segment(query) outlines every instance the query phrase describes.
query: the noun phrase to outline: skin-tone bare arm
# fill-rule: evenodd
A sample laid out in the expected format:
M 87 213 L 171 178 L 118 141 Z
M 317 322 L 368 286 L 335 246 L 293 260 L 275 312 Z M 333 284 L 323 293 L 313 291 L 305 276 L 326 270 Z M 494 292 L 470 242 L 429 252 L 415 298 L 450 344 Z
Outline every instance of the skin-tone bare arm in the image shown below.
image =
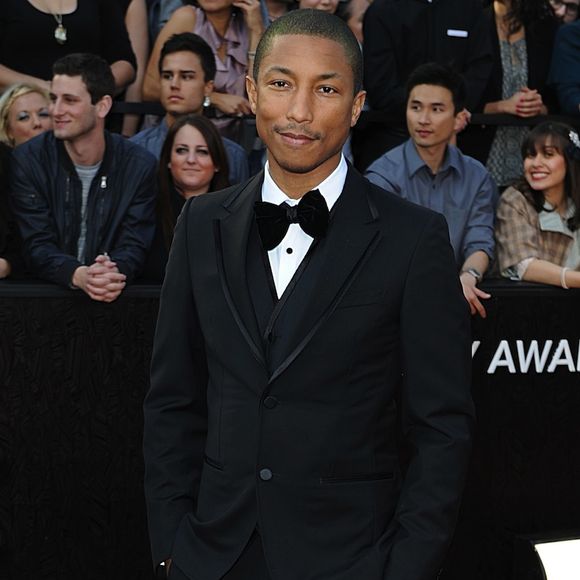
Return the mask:
M 488 299 L 491 295 L 477 288 L 477 282 L 474 276 L 465 270 L 472 268 L 484 275 L 489 265 L 489 258 L 484 251 L 479 250 L 470 255 L 465 261 L 461 269 L 464 272 L 460 274 L 460 279 L 464 295 L 469 304 L 472 315 L 478 313 L 482 318 L 486 318 L 486 311 L 480 299 Z
M 9 86 L 16 83 L 28 83 L 35 84 L 49 90 L 50 88 L 50 81 L 21 73 L 3 65 L 0 65 L 0 91 L 4 90 Z
M 46 89 L 48 92 L 50 89 L 50 81 L 42 79 L 21 73 L 3 65 L 0 65 L 0 91 L 15 83 L 28 83 L 35 84 Z M 115 80 L 117 92 L 121 92 L 127 84 L 131 82 L 134 77 L 135 73 L 134 69 L 130 63 L 126 61 L 117 61 L 110 66 Z
M 523 276 L 523 280 L 533 282 L 561 286 L 562 274 L 562 267 L 547 261 L 539 259 L 532 260 Z M 580 272 L 573 270 L 567 270 L 565 273 L 565 282 L 568 287 L 573 288 L 580 288 Z
M 135 68 L 127 61 L 120 60 L 111 64 L 111 69 L 115 82 L 116 94 L 121 93 L 135 78 Z
M 11 270 L 11 266 L 9 262 L 5 259 L 4 258 L 0 258 L 0 279 L 7 277 L 10 274 Z
M 127 88 L 126 95 L 126 101 L 131 102 L 141 102 L 142 98 L 142 89 L 149 50 L 149 44 L 147 14 L 147 9 L 145 0 L 132 0 L 129 6 L 126 14 L 125 21 L 131 44 L 137 60 L 137 73 L 134 82 Z M 122 134 L 126 136 L 133 136 L 137 130 L 140 117 L 137 115 L 125 115 L 123 122 Z
M 173 35 L 185 32 L 192 32 L 194 29 L 196 18 L 194 9 L 190 6 L 185 6 L 176 10 L 166 24 L 159 33 L 153 47 L 145 72 L 143 84 L 143 99 L 147 101 L 158 101 L 160 97 L 160 78 L 158 68 L 158 64 L 162 47 L 167 40 Z

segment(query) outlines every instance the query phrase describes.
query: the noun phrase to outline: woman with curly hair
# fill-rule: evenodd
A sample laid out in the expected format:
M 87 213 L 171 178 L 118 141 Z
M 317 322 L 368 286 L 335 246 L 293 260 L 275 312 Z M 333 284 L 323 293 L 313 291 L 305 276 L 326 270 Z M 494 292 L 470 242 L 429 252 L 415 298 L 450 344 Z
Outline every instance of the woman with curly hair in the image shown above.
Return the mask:
M 484 12 L 493 39 L 494 66 L 482 99 L 484 113 L 493 114 L 503 113 L 522 118 L 533 117 L 551 112 L 555 104 L 554 95 L 547 88 L 547 81 L 555 35 L 558 25 L 548 0 L 495 0 Z M 498 186 L 502 188 L 521 174 L 520 148 L 527 131 L 527 127 L 506 126 L 498 127 L 487 126 L 472 128 L 460 142 L 463 151 L 485 163 Z
M 504 277 L 560 286 L 564 288 L 580 287 L 580 137 L 572 128 L 564 124 L 548 122 L 535 127 L 525 139 L 522 148 L 524 163 L 524 175 L 514 186 L 507 189 L 501 197 L 498 205 L 496 223 L 497 255 L 500 272 Z

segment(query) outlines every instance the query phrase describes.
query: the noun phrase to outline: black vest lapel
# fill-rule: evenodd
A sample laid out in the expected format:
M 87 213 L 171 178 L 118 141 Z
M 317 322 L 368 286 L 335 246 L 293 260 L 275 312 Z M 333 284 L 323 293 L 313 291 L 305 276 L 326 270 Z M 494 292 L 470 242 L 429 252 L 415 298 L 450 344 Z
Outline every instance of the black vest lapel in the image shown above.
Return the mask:
M 300 354 L 327 317 L 331 315 L 335 307 L 354 280 L 380 239 L 380 232 L 377 225 L 378 213 L 368 194 L 369 183 L 350 167 L 344 189 L 333 211 L 327 234 L 315 247 L 310 260 L 283 308 L 274 327 L 274 332 L 280 337 L 275 350 L 270 350 L 269 368 L 271 373 L 270 382 L 274 381 Z
M 273 311 L 277 302 L 277 297 L 266 252 L 262 249 L 257 228 L 254 221 L 250 231 L 248 242 L 248 249 L 246 259 L 246 267 L 248 287 L 254 310 L 255 315 L 260 333 L 263 338 Z

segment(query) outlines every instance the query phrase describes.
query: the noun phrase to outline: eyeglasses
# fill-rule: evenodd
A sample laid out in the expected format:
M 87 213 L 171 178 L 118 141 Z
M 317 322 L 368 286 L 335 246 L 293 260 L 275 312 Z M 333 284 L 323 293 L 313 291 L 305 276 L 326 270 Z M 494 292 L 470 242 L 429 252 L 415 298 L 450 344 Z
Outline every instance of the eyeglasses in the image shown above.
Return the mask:
M 579 5 L 573 2 L 566 2 L 562 0 L 549 0 L 554 9 L 556 10 L 564 6 L 566 7 L 566 12 L 571 15 L 578 15 L 579 9 Z

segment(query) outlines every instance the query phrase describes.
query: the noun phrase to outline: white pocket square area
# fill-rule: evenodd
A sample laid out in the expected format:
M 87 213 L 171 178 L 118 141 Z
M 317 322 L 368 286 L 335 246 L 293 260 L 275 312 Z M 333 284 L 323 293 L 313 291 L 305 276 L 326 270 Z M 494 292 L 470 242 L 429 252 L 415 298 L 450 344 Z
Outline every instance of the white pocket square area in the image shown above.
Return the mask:
M 468 31 L 464 30 L 454 29 L 448 29 L 447 32 L 447 36 L 451 37 L 462 38 L 467 38 L 469 34 Z

